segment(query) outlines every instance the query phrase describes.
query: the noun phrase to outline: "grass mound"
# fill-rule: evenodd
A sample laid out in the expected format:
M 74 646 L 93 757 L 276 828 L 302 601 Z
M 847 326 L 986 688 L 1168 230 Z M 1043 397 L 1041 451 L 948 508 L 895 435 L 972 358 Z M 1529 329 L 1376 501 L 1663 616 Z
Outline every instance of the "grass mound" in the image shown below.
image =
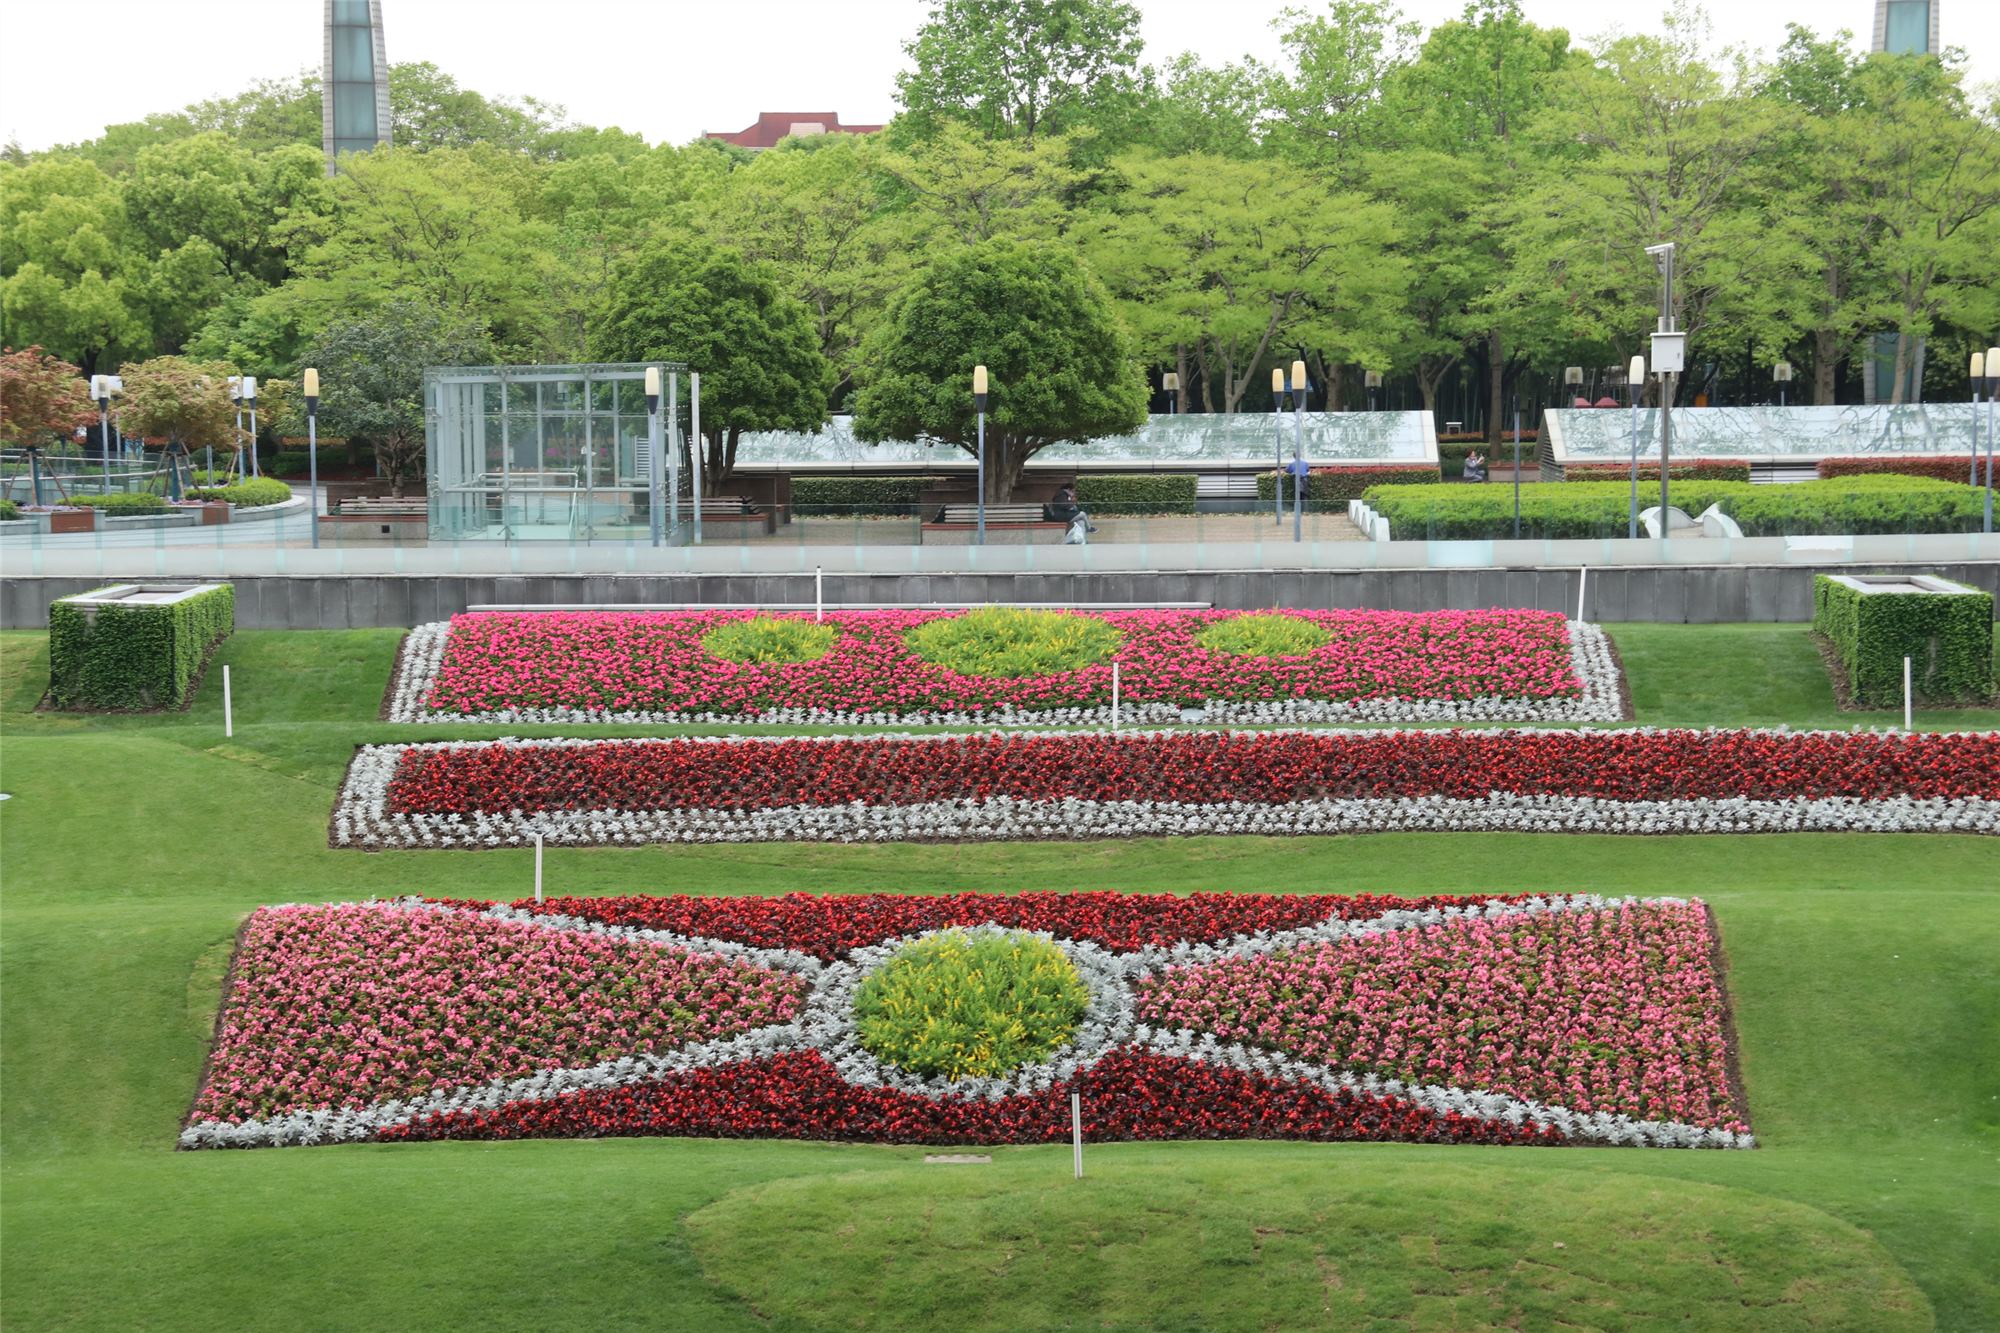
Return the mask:
M 1022 1064 L 1043 1059 L 1074 1032 L 1089 1003 L 1088 991 L 1070 960 L 1055 945 L 1024 932 L 976 933 L 950 930 L 908 945 L 864 980 L 853 1003 L 862 1045 L 880 1058 L 914 1074 L 952 1079 L 998 1076 Z
M 1072 671 L 1107 660 L 1118 648 L 1123 636 L 1103 620 L 1067 612 L 991 607 L 929 622 L 906 634 L 905 643 L 918 657 L 961 674 L 1010 679 Z
M 1091 1328 L 1481 1327 L 1930 1328 L 1929 1303 L 1878 1241 L 1818 1209 L 1730 1187 L 1672 1180 L 1636 1182 L 1573 1170 L 1555 1191 L 1546 1175 L 1502 1161 L 1399 1163 L 1386 1154 L 1363 1171 L 1334 1170 L 1331 1155 L 1296 1156 L 1278 1170 L 1245 1177 L 1217 1161 L 1121 1147 L 1086 1150 L 1087 1179 L 1075 1183 L 1049 1159 L 1002 1153 L 990 1167 L 920 1168 L 782 1180 L 732 1193 L 687 1218 L 692 1246 L 706 1273 L 769 1318 L 793 1317 L 818 1327 Z M 1773 1246 L 1783 1246 L 1789 1261 L 1773 1269 Z
M 806 662 L 824 656 L 831 648 L 837 636 L 835 627 L 802 618 L 760 615 L 722 625 L 702 636 L 702 646 L 708 652 L 725 660 L 749 664 L 773 664 Z
M 1201 647 L 1209 651 L 1251 656 L 1299 656 L 1318 649 L 1330 641 L 1331 635 L 1320 626 L 1296 617 L 1269 613 L 1252 613 L 1214 622 L 1195 635 Z

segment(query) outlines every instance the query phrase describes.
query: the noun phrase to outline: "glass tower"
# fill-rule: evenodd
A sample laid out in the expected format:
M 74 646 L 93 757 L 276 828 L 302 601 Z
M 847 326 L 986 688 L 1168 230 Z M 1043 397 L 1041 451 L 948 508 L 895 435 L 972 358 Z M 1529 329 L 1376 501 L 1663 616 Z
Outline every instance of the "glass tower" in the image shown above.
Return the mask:
M 390 141 L 390 117 L 381 0 L 324 0 L 325 34 L 322 90 L 322 128 L 328 175 L 333 174 L 340 153 L 368 150 Z
M 1938 12 L 1940 0 L 1877 0 L 1872 51 L 1902 55 L 1939 53 Z

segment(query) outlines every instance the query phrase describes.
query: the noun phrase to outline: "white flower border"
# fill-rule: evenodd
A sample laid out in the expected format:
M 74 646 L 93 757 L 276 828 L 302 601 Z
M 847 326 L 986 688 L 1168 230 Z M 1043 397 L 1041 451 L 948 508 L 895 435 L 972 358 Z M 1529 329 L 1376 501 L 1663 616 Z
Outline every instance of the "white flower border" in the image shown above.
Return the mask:
M 1569 624 L 1572 665 L 1584 691 L 1577 697 L 1536 700 L 1496 696 L 1469 700 L 1401 700 L 1397 699 L 1233 701 L 1212 700 L 1197 709 L 1162 703 L 1122 703 L 1118 721 L 1134 726 L 1180 723 L 1259 726 L 1349 722 L 1512 722 L 1621 721 L 1620 675 L 1606 633 L 1596 625 L 1572 620 Z M 400 665 L 389 695 L 388 721 L 413 724 L 576 725 L 988 726 L 1111 726 L 1110 706 L 1048 710 L 1014 709 L 901 713 L 789 708 L 751 714 L 571 708 L 529 708 L 460 713 L 431 710 L 423 706 L 442 669 L 451 622 L 439 621 L 417 626 L 406 636 Z
M 657 743 L 646 738 L 501 740 L 398 743 L 359 746 L 337 796 L 329 831 L 331 845 L 372 848 L 494 848 L 529 844 L 538 832 L 548 844 L 577 846 L 802 841 L 846 842 L 1067 840 L 1148 836 L 1233 835 L 1291 836 L 1404 831 L 1513 831 L 1650 835 L 1853 831 L 2000 834 L 2000 801 L 1984 798 L 1687 798 L 1629 801 L 1592 797 L 1493 792 L 1478 798 L 1434 796 L 1329 799 L 1276 803 L 993 798 L 887 805 L 796 806 L 742 811 L 685 808 L 441 814 L 391 813 L 386 798 L 398 764 L 405 752 L 450 749 L 613 746 Z M 676 737 L 695 744 L 731 743 L 849 745 L 882 738 L 951 745 L 963 734 L 892 733 L 874 737 Z M 1746 734 L 1831 735 L 1782 729 L 1754 729 Z M 1396 732 L 1318 730 L 1309 734 L 1392 735 Z M 1128 731 L 1124 738 L 1177 733 Z
M 1589 1113 L 1503 1094 L 1354 1073 L 1187 1030 L 1158 1029 L 1136 1022 L 1134 986 L 1142 977 L 1165 968 L 1268 953 L 1401 930 L 1429 928 L 1450 921 L 1689 904 L 1690 899 L 1568 895 L 1436 909 L 1399 909 L 1359 921 L 1333 917 L 1310 927 L 1240 935 L 1221 943 L 1181 942 L 1126 951 L 992 923 L 940 928 L 975 935 L 1031 935 L 1064 950 L 1091 990 L 1090 1006 L 1076 1035 L 1048 1058 L 999 1077 L 952 1081 L 916 1078 L 881 1062 L 859 1045 L 852 1021 L 852 994 L 864 976 L 910 942 L 941 933 L 933 929 L 863 947 L 833 965 L 797 951 L 758 949 L 738 942 L 612 925 L 559 914 L 536 915 L 497 905 L 481 915 L 543 927 L 637 939 L 681 949 L 708 950 L 800 974 L 813 982 L 806 1009 L 797 1022 L 771 1025 L 713 1042 L 462 1088 L 411 1101 L 389 1100 L 364 1108 L 304 1110 L 256 1122 L 194 1121 L 178 1136 L 181 1149 L 306 1145 L 367 1140 L 387 1129 L 454 1112 L 489 1112 L 517 1102 L 549 1100 L 588 1090 L 648 1083 L 686 1072 L 761 1060 L 789 1050 L 817 1049 L 843 1078 L 856 1086 L 889 1088 L 933 1099 L 988 1100 L 1041 1092 L 1066 1082 L 1116 1049 L 1137 1049 L 1325 1090 L 1404 1100 L 1435 1113 L 1558 1131 L 1570 1142 L 1628 1146 L 1749 1149 L 1755 1146 L 1754 1135 L 1672 1121 L 1647 1121 L 1610 1113 Z M 388 910 L 455 912 L 463 909 L 405 898 L 372 904 Z

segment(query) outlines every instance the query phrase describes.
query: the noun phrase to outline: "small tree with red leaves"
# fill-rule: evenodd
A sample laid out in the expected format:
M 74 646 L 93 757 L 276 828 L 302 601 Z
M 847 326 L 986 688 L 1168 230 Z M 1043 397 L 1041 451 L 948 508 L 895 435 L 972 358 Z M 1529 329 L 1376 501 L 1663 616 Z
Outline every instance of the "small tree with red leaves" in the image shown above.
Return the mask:
M 98 415 L 88 396 L 88 385 L 77 365 L 45 353 L 38 345 L 17 351 L 0 349 L 0 440 L 15 448 L 39 447 L 67 438 L 78 426 L 90 424 Z

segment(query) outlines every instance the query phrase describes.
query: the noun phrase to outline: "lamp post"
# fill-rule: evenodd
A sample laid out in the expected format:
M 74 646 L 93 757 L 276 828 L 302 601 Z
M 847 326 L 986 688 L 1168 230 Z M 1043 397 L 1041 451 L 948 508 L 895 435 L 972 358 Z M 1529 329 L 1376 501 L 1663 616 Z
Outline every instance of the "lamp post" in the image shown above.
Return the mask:
M 111 446 L 109 422 L 109 377 L 101 374 L 91 376 L 90 387 L 91 397 L 96 401 L 100 409 L 100 447 L 103 463 L 108 470 L 111 460 Z
M 235 409 L 234 424 L 234 437 L 237 443 L 237 457 L 231 460 L 232 472 L 242 459 L 243 403 L 243 376 L 229 376 L 227 381 L 230 398 Z M 212 444 L 205 447 L 205 468 L 213 475 Z M 246 467 L 242 474 L 245 480 L 249 475 Z
M 1773 367 L 1773 378 L 1777 388 L 1781 410 L 1787 405 L 1786 398 L 1789 385 L 1793 380 L 1794 374 L 1792 364 L 1787 360 L 1778 360 Z
M 1378 371 L 1369 370 L 1364 372 L 1364 383 L 1368 393 L 1370 413 L 1376 411 L 1378 406 L 1378 394 L 1382 386 L 1382 374 Z
M 1282 413 L 1286 406 L 1287 384 L 1285 371 L 1280 367 L 1273 367 L 1271 374 L 1271 385 L 1273 400 L 1275 434 L 1274 473 L 1274 525 L 1281 525 L 1283 512 L 1283 483 L 1286 471 L 1282 454 Z
M 1972 396 L 1971 453 L 1968 484 L 1976 486 L 1978 482 L 1979 462 L 1979 412 L 1983 391 L 1983 382 L 1986 375 L 1986 353 L 1976 350 L 1970 356 L 1969 379 Z
M 1582 366 L 1567 366 L 1563 373 L 1563 381 L 1565 388 L 1573 402 L 1577 398 L 1582 396 L 1581 392 L 1584 379 L 1584 372 Z
M 1170 414 L 1178 414 L 1178 407 L 1180 391 L 1180 384 L 1177 372 L 1166 372 L 1163 376 L 1162 382 L 1163 388 L 1169 397 L 1170 405 Z
M 248 456 L 250 475 L 254 477 L 260 475 L 256 457 L 256 436 L 257 432 L 256 411 L 256 378 L 252 376 L 244 376 L 242 380 L 242 390 L 245 402 L 247 403 L 250 422 Z
M 1987 405 L 1986 476 L 1986 491 L 1984 507 L 1983 532 L 1992 532 L 1995 436 L 1994 403 L 1996 398 L 2000 398 L 2000 346 L 1989 347 L 1986 355 Z
M 690 371 L 690 458 L 692 542 L 701 546 L 703 539 L 702 488 L 705 465 L 704 444 L 700 422 L 700 372 Z
M 1306 368 L 1304 360 L 1294 360 L 1291 369 L 1291 376 L 1295 386 L 1293 405 L 1295 422 L 1294 483 L 1294 543 L 1302 541 L 1303 494 L 1306 477 L 1303 450 L 1303 415 L 1307 391 Z
M 1635 354 L 1630 360 L 1628 371 L 1631 425 L 1631 495 L 1628 519 L 1628 539 L 1636 539 L 1638 534 L 1639 421 L 1639 399 L 1646 376 L 1645 358 Z
M 1669 491 L 1671 408 L 1677 385 L 1677 377 L 1684 367 L 1685 334 L 1676 331 L 1673 290 L 1676 244 L 1670 242 L 1645 248 L 1662 274 L 1661 311 L 1658 330 L 1652 335 L 1653 373 L 1661 378 L 1660 513 L 1660 533 L 1663 544 L 1668 540 L 1671 529 L 1668 515 Z
M 657 548 L 663 543 L 661 480 L 662 467 L 659 410 L 661 394 L 661 377 L 659 368 L 648 366 L 644 375 L 644 396 L 648 417 L 649 460 L 648 473 L 649 503 L 649 533 L 652 545 Z
M 977 520 L 976 545 L 984 546 L 986 537 L 986 481 L 985 418 L 988 401 L 988 372 L 985 365 L 981 364 L 973 368 L 972 384 L 977 420 Z
M 308 422 L 309 484 L 309 517 L 312 549 L 319 547 L 319 531 L 318 516 L 320 504 L 317 482 L 316 420 L 320 393 L 319 375 L 316 368 L 308 368 L 303 371 L 302 382 Z
M 1519 386 L 1517 381 L 1514 397 L 1512 418 L 1513 536 L 1517 541 L 1520 537 L 1520 438 L 1521 434 L 1520 419 Z

